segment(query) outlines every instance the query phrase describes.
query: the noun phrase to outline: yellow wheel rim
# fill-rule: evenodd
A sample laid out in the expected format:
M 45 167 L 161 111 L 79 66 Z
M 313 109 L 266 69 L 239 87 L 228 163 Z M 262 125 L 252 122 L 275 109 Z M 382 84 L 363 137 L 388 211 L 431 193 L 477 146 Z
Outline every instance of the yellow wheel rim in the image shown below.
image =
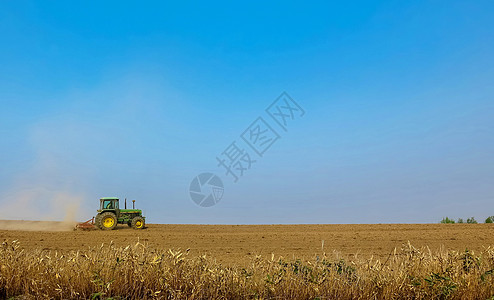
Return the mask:
M 104 227 L 109 228 L 113 226 L 114 224 L 114 219 L 112 217 L 108 217 L 104 219 L 103 224 Z
M 135 226 L 137 228 L 141 228 L 143 226 L 143 222 L 141 220 L 137 220 L 139 221 L 136 221 Z

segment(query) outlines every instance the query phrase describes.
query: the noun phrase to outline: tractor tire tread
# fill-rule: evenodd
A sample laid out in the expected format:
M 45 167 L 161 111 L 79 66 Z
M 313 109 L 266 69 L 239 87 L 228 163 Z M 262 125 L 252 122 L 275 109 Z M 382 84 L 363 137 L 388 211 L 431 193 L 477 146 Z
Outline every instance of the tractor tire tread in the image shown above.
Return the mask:
M 117 218 L 115 214 L 111 212 L 104 212 L 99 215 L 100 217 L 98 224 L 99 224 L 99 226 L 97 226 L 103 230 L 114 230 L 117 225 Z M 103 224 L 104 220 L 108 217 L 112 217 L 114 219 L 114 223 L 113 226 L 109 227 L 105 227 Z
M 134 229 L 144 229 L 145 227 L 145 221 L 143 217 L 139 216 L 135 217 L 134 217 L 131 222 L 131 227 Z M 142 226 L 141 227 L 137 227 L 136 224 L 139 220 L 140 221 L 142 222 Z

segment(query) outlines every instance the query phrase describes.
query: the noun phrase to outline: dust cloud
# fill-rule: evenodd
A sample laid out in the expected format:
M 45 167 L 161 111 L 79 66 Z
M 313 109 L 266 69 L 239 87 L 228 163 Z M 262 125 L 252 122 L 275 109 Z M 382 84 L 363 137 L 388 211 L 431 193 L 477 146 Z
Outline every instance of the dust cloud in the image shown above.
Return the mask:
M 70 231 L 74 229 L 75 223 L 62 221 L 63 222 L 51 221 L 29 221 L 7 220 L 0 220 L 0 230 L 8 230 L 31 231 Z
M 48 231 L 68 231 L 73 229 L 77 222 L 76 218 L 81 198 L 62 192 L 52 192 L 41 189 L 35 189 L 20 192 L 10 197 L 11 201 L 3 205 L 0 209 L 0 230 Z
M 37 230 L 59 230 L 63 228 L 70 230 L 77 221 L 85 221 L 94 215 L 95 195 L 101 196 L 101 180 L 107 180 L 99 174 L 102 168 L 108 168 L 107 164 L 109 152 L 103 151 L 101 145 L 126 142 L 127 138 L 123 139 L 118 137 L 126 136 L 127 132 L 112 124 L 130 123 L 139 124 L 141 116 L 155 111 L 149 107 L 160 107 L 161 99 L 155 95 L 160 91 L 161 82 L 147 86 L 154 81 L 149 78 L 139 79 L 130 74 L 114 84 L 95 87 L 87 91 L 81 90 L 58 95 L 60 104 L 49 114 L 40 116 L 20 132 L 24 135 L 16 138 L 23 141 L 23 155 L 17 156 L 11 166 L 1 171 L 11 173 L 1 178 L 8 179 L 0 181 L 0 220 L 17 220 L 15 221 L 0 221 L 0 229 Z M 20 220 L 31 221 L 50 221 L 48 222 L 20 222 Z M 92 199 L 90 209 L 86 199 Z M 149 90 L 153 90 L 152 96 L 147 97 Z M 140 99 L 146 98 L 145 106 Z M 121 170 L 111 165 L 112 170 Z M 116 99 L 107 102 L 102 99 Z M 127 89 L 122 90 L 122 82 Z
M 81 161 L 73 147 L 67 147 L 67 144 L 74 145 L 74 125 L 65 118 L 55 117 L 42 120 L 27 129 L 25 139 L 27 147 L 33 152 L 25 161 L 25 165 L 21 164 L 17 171 L 12 173 L 8 181 L 2 182 L 0 186 L 0 230 L 14 230 L 51 231 L 72 230 L 76 223 L 76 219 L 83 219 L 87 217 L 80 208 L 85 195 L 82 187 L 88 175 L 83 168 L 74 168 L 73 161 Z

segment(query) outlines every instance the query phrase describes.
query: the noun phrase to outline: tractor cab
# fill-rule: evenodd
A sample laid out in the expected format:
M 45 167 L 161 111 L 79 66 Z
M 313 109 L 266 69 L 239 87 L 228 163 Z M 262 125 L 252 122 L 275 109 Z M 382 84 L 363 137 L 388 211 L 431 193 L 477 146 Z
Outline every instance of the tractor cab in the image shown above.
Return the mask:
M 110 210 L 114 211 L 119 209 L 119 199 L 115 197 L 106 197 L 100 199 L 100 210 L 98 211 Z

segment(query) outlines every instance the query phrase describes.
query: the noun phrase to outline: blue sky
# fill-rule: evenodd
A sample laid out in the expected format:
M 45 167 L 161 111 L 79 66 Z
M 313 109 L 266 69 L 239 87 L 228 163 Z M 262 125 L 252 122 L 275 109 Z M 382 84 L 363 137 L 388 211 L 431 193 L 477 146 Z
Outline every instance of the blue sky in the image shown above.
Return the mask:
M 151 223 L 255 224 L 260 223 L 340 223 L 437 222 L 444 216 L 482 219 L 494 213 L 494 38 L 494 4 L 490 1 L 404 1 L 309 2 L 250 3 L 210 2 L 203 4 L 183 1 L 172 4 L 161 2 L 136 3 L 122 1 L 88 2 L 46 1 L 12 1 L 0 3 L 0 196 L 1 218 L 26 219 L 62 219 L 73 213 L 79 221 L 93 216 L 100 197 L 107 196 L 136 199 Z M 293 121 L 286 132 L 273 125 L 281 137 L 235 184 L 215 160 L 259 116 L 269 119 L 264 110 L 285 90 L 307 113 Z M 202 172 L 216 173 L 224 182 L 224 196 L 218 204 L 207 208 L 198 206 L 189 198 L 189 183 Z

